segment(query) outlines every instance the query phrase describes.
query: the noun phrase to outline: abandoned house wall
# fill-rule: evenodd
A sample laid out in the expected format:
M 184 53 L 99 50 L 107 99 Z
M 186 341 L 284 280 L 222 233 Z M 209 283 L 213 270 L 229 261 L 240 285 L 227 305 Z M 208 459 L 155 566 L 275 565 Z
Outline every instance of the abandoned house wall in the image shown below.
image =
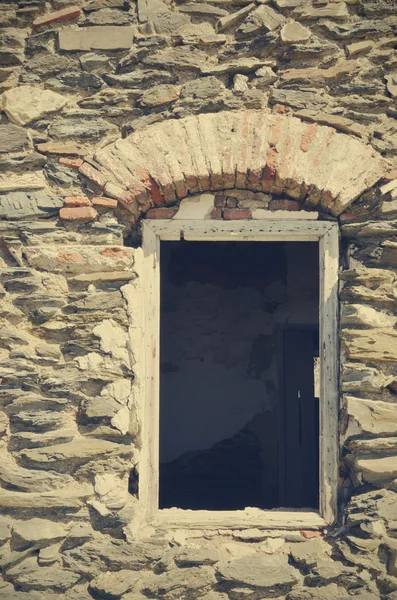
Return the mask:
M 91 598 L 141 600 L 145 598 L 227 600 L 274 598 L 293 600 L 348 598 L 366 600 L 397 599 L 397 350 L 396 337 L 397 225 L 396 95 L 396 6 L 394 0 L 355 0 L 319 3 L 302 0 L 179 2 L 112 0 L 13 0 L 1 3 L 0 18 L 0 279 L 1 283 L 0 370 L 0 597 L 9 600 L 87 600 Z M 140 243 L 139 218 L 167 218 L 193 215 L 198 218 L 246 221 L 271 217 L 338 220 L 341 232 L 341 377 L 339 514 L 335 525 L 324 531 L 240 529 L 170 531 L 165 529 L 137 531 L 141 416 L 136 404 L 136 305 L 131 301 L 140 281 L 134 264 Z M 238 197 L 228 195 L 231 188 L 239 188 Z

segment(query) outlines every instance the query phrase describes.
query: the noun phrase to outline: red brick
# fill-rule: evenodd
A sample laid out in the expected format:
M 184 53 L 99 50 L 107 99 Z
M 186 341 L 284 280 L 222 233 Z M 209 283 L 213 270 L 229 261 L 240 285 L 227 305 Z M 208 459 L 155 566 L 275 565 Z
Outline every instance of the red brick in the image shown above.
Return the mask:
M 216 195 L 215 197 L 214 206 L 217 208 L 222 208 L 226 207 L 226 196 L 222 195 Z
M 131 192 L 124 189 L 120 186 L 111 182 L 107 182 L 104 188 L 104 193 L 113 198 L 119 200 L 122 205 L 134 215 L 137 210 L 137 200 L 135 195 Z
M 133 193 L 136 200 L 139 204 L 145 203 L 150 196 L 155 205 L 160 205 L 164 203 L 164 199 L 157 184 L 147 170 L 147 169 L 137 164 L 135 168 L 135 173 L 137 180 L 133 185 L 129 186 L 129 190 Z
M 301 530 L 300 533 L 305 539 L 309 539 L 321 537 L 324 535 L 322 530 Z
M 306 125 L 306 129 L 301 141 L 300 148 L 303 152 L 307 152 L 309 150 L 312 143 L 316 136 L 317 130 L 317 124 L 313 123 Z
M 223 212 L 223 216 L 224 220 L 235 220 L 250 219 L 252 218 L 251 211 L 246 209 L 242 209 L 232 208 L 230 209 L 225 209 Z
M 71 6 L 66 8 L 53 12 L 42 15 L 36 18 L 33 22 L 33 27 L 37 28 L 38 27 L 53 23 L 60 21 L 80 17 L 82 10 L 77 6 Z
M 227 197 L 226 202 L 226 208 L 237 208 L 237 199 L 233 197 Z
M 57 260 L 60 262 L 75 263 L 84 262 L 84 258 L 83 257 L 80 253 L 73 251 L 60 251 L 57 255 Z M 65 209 L 60 209 L 63 210 Z
M 356 221 L 360 218 L 350 213 L 342 213 L 339 217 L 340 222 L 343 223 Z
M 90 206 L 90 203 L 87 197 L 83 196 L 69 196 L 64 198 L 64 205 L 67 207 L 83 207 Z
M 267 152 L 266 157 L 266 165 L 263 170 L 262 181 L 262 187 L 263 191 L 269 191 L 274 180 L 276 173 L 277 160 L 278 152 L 275 147 L 270 147 Z
M 153 208 L 149 210 L 146 214 L 146 218 L 151 219 L 172 219 L 178 211 L 178 208 L 167 208 L 163 207 L 165 208 Z
M 98 215 L 97 211 L 92 207 L 83 207 L 69 208 L 68 207 L 60 209 L 60 218 L 65 221 L 75 221 L 84 222 L 93 221 Z
M 75 144 L 71 142 L 69 143 L 46 142 L 44 143 L 38 143 L 36 147 L 39 152 L 51 154 L 65 155 L 69 155 L 84 156 L 88 151 Z
M 282 118 L 278 117 L 275 122 L 271 129 L 269 139 L 269 145 L 271 146 L 275 146 L 280 140 L 282 127 L 284 122 Z
M 212 218 L 210 219 L 222 219 L 222 209 L 220 208 L 214 208 L 211 213 L 210 217 Z
M 118 201 L 114 199 L 99 196 L 97 196 L 91 198 L 92 205 L 98 207 L 105 208 L 110 210 L 112 209 L 116 209 L 118 205 Z
M 101 172 L 96 169 L 86 162 L 83 162 L 79 169 L 79 172 L 102 189 L 105 187 L 107 181 Z
M 71 159 L 64 157 L 59 158 L 59 163 L 68 167 L 78 169 L 82 166 L 84 161 L 81 159 Z
M 163 194 L 162 194 L 158 185 L 150 175 L 150 196 L 153 202 L 156 206 L 161 206 L 165 201 Z
M 298 201 L 286 199 L 274 199 L 269 201 L 269 209 L 272 211 L 278 210 L 297 211 L 301 210 L 301 205 Z
M 111 258 L 125 258 L 123 257 L 130 258 L 131 256 L 131 250 L 129 249 L 117 248 L 108 247 L 100 251 L 100 255 Z

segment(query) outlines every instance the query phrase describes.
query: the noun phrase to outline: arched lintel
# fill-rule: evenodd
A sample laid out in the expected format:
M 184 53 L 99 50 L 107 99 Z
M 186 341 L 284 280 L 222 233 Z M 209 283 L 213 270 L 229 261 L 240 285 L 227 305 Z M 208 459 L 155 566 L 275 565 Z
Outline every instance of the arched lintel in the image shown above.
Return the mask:
M 388 169 L 387 163 L 372 147 L 357 139 L 327 126 L 304 122 L 290 115 L 277 115 L 261 110 L 243 110 L 198 115 L 178 120 L 169 120 L 151 125 L 97 151 L 94 157 L 97 168 L 85 162 L 79 171 L 98 185 L 106 195 L 115 198 L 134 215 L 138 216 L 153 207 L 171 206 L 190 194 L 235 188 L 286 196 L 301 202 L 303 207 L 318 208 L 337 217 L 346 210 L 356 198 L 379 181 Z

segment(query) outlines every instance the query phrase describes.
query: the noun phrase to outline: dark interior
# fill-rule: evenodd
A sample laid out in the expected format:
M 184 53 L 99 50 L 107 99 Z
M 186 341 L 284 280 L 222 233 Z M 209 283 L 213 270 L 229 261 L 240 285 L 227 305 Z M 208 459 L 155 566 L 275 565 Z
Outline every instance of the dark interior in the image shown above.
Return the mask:
M 184 509 L 237 510 L 247 507 L 272 508 L 319 508 L 319 426 L 318 387 L 315 383 L 314 366 L 318 352 L 319 269 L 317 244 L 308 242 L 180 242 L 161 242 L 160 434 L 160 471 L 159 508 L 179 507 Z

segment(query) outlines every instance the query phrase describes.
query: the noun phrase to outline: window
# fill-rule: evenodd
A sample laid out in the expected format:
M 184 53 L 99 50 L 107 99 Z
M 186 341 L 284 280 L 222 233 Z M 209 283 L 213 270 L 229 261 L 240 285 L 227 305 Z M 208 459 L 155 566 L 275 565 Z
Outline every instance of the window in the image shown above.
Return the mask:
M 338 229 L 336 224 L 310 221 L 267 222 L 149 221 L 143 223 L 143 249 L 137 265 L 140 280 L 142 304 L 142 344 L 136 364 L 143 429 L 140 465 L 139 499 L 146 520 L 168 527 L 321 527 L 334 520 L 336 507 L 338 390 L 337 383 L 337 297 Z

